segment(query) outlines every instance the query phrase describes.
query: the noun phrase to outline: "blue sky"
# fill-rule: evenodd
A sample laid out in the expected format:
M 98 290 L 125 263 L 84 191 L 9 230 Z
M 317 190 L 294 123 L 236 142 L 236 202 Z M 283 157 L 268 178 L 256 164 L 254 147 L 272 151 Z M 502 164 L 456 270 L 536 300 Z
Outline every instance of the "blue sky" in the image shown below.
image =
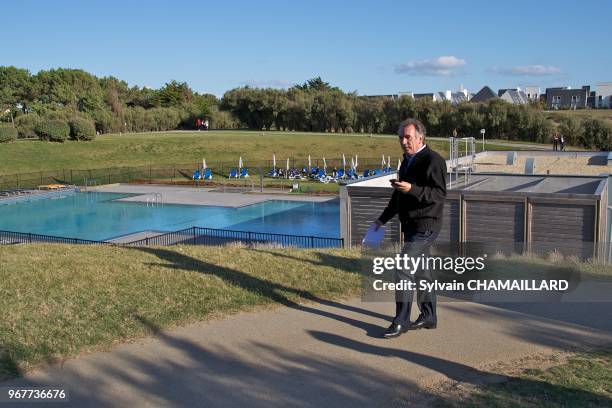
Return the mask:
M 241 85 L 287 87 L 317 76 L 346 91 L 356 91 L 360 94 L 386 94 L 401 91 L 423 92 L 456 89 L 462 84 L 473 93 L 486 84 L 494 89 L 533 84 L 542 86 L 577 86 L 612 81 L 612 1 L 426 1 L 214 1 L 32 1 L 4 2 L 1 9 L 4 38 L 0 47 L 0 65 L 14 65 L 35 72 L 56 67 L 81 68 L 98 76 L 113 75 L 133 85 L 158 87 L 171 80 L 186 81 L 196 91 L 221 95 L 228 90 Z

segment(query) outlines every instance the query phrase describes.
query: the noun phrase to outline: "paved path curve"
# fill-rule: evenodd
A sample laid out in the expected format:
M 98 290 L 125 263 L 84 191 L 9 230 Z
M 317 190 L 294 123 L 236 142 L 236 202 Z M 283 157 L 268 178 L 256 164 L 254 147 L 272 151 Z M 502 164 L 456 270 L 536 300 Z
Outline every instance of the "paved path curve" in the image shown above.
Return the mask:
M 520 304 L 489 306 L 463 302 L 442 303 L 439 308 L 440 322 L 437 330 L 412 332 L 392 340 L 379 339 L 380 329 L 388 325 L 389 303 L 366 303 L 354 299 L 349 301 L 308 304 L 292 308 L 282 307 L 269 311 L 243 313 L 220 320 L 200 323 L 166 332 L 158 331 L 156 336 L 119 346 L 108 352 L 99 352 L 29 373 L 26 377 L 6 382 L 3 386 L 44 386 L 50 384 L 60 384 L 68 388 L 72 406 L 86 407 L 127 406 L 286 407 L 339 407 L 382 406 L 400 397 L 409 401 L 417 386 L 448 378 L 471 382 L 487 376 L 486 370 L 479 369 L 483 364 L 576 347 L 612 344 L 612 304 Z

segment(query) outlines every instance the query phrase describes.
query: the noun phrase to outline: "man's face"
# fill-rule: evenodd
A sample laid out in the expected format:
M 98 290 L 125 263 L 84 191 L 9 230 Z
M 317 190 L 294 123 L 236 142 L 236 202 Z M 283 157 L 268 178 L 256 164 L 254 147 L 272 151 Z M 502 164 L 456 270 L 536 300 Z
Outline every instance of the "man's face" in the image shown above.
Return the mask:
M 405 154 L 414 155 L 423 145 L 423 137 L 417 131 L 415 125 L 407 125 L 403 130 L 403 135 L 400 139 L 400 143 Z

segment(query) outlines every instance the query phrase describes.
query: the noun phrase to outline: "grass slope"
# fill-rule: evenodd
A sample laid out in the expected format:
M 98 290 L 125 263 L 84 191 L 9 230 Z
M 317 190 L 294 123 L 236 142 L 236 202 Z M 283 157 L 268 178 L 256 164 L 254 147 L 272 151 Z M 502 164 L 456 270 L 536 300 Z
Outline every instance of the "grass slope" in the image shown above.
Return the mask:
M 611 125 L 612 125 L 612 109 L 582 109 L 578 110 L 567 110 L 549 111 L 545 112 L 546 117 L 558 123 L 560 123 L 561 118 L 565 116 L 572 116 L 578 119 L 599 119 L 604 121 Z
M 349 157 L 356 154 L 362 157 L 380 157 L 383 153 L 397 157 L 400 153 L 396 138 L 371 138 L 363 135 L 353 136 L 331 134 L 273 133 L 251 132 L 213 131 L 211 132 L 186 132 L 152 133 L 101 136 L 92 142 L 68 141 L 62 144 L 28 140 L 4 145 L 0 150 L 0 174 L 68 168 L 81 169 L 121 166 L 132 166 L 183 163 L 201 163 L 203 157 L 209 162 L 237 162 L 240 155 L 248 166 L 249 161 L 262 160 L 270 160 L 275 152 L 280 166 L 287 157 L 306 157 L 310 154 L 314 158 L 338 158 L 344 153 Z
M 168 327 L 265 305 L 281 304 L 288 305 L 317 298 L 331 298 L 357 294 L 358 286 L 358 252 L 346 250 L 250 249 L 232 247 L 175 247 L 157 248 L 75 247 L 60 245 L 20 246 L 0 247 L 0 310 L 4 311 L 0 324 L 0 379 L 13 377 L 37 364 L 75 355 L 84 350 L 107 346 L 119 341 L 148 334 L 150 325 Z
M 91 142 L 67 141 L 63 143 L 53 143 L 35 140 L 24 140 L 0 145 L 0 174 L 9 174 L 62 169 L 90 169 L 114 167 L 171 164 L 201 163 L 203 157 L 209 163 L 228 162 L 237 164 L 240 155 L 248 167 L 249 162 L 272 159 L 272 154 L 276 153 L 279 166 L 284 166 L 287 157 L 306 159 L 310 154 L 313 160 L 325 157 L 338 159 L 344 153 L 349 161 L 351 156 L 357 155 L 361 158 L 380 158 L 382 154 L 392 157 L 392 164 L 402 155 L 396 137 L 391 135 L 370 137 L 362 134 L 330 134 L 278 132 L 220 131 L 202 132 L 167 132 L 100 136 Z M 448 142 L 444 140 L 428 140 L 429 145 L 444 156 L 448 156 Z M 487 149 L 507 150 L 508 147 L 488 144 Z

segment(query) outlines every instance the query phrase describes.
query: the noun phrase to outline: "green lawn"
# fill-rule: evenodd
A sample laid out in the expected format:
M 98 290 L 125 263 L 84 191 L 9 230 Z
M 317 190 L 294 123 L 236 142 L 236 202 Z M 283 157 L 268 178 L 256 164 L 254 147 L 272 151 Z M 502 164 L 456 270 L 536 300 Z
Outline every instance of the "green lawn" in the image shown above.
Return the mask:
M 334 298 L 357 294 L 359 286 L 359 252 L 348 250 L 249 249 L 237 247 L 178 246 L 161 248 L 136 248 L 51 245 L 0 246 L 0 258 L 4 267 L 0 267 L 0 380 L 16 376 L 38 364 L 76 355 L 82 351 L 96 349 L 150 333 L 145 321 L 159 327 L 168 327 L 268 305 L 289 305 L 319 298 Z
M 264 306 L 281 305 L 287 306 L 316 299 L 330 299 L 358 295 L 360 287 L 361 256 L 357 249 L 277 249 L 264 246 L 251 249 L 238 246 L 215 247 L 197 246 L 148 247 L 144 248 L 100 246 L 36 245 L 0 246 L 0 311 L 0 380 L 13 377 L 41 363 L 52 362 L 90 350 L 95 350 L 150 333 L 145 320 L 158 327 L 166 328 Z M 502 270 L 536 272 L 552 262 L 528 257 L 496 260 Z M 590 274 L 595 266 L 590 264 L 572 264 L 580 271 Z
M 524 407 L 533 408 L 556 407 L 612 407 L 612 349 L 605 349 L 596 351 L 577 353 L 566 361 L 547 369 L 521 369 L 518 375 L 511 376 L 506 382 L 478 387 L 466 397 L 454 399 L 448 397 L 439 399 L 437 404 L 431 405 L 458 407 Z
M 101 136 L 92 142 L 68 141 L 63 144 L 29 140 L 2 145 L 0 152 L 0 174 L 61 169 L 86 169 L 123 166 L 137 166 L 182 163 L 201 163 L 204 157 L 208 163 L 228 162 L 237 165 L 239 156 L 243 158 L 245 165 L 249 167 L 249 162 L 272 159 L 272 154 L 276 153 L 277 165 L 284 167 L 287 157 L 306 159 L 310 153 L 312 160 L 340 158 L 343 152 L 349 161 L 351 156 L 379 158 L 382 154 L 394 156 L 396 161 L 401 153 L 396 138 L 372 138 L 362 135 L 316 134 L 268 132 L 212 131 L 210 132 L 181 132 L 108 135 Z M 444 144 L 438 144 L 436 148 L 444 148 Z
M 391 162 L 396 164 L 401 152 L 396 137 L 371 137 L 361 134 L 302 133 L 284 132 L 223 131 L 205 132 L 167 132 L 100 136 L 93 142 L 68 141 L 64 143 L 53 143 L 34 140 L 22 140 L 0 146 L 0 174 L 10 174 L 65 169 L 97 169 L 113 167 L 159 166 L 177 164 L 188 164 L 190 170 L 205 158 L 210 166 L 224 161 L 227 166 L 237 166 L 238 158 L 242 156 L 245 166 L 253 166 L 255 161 L 272 160 L 272 153 L 276 154 L 278 167 L 285 167 L 287 158 L 295 158 L 297 162 L 306 164 L 308 155 L 312 156 L 313 164 L 325 156 L 330 166 L 340 165 L 339 160 L 333 163 L 332 159 L 339 159 L 344 152 L 349 163 L 351 156 L 359 155 L 362 170 L 365 158 L 371 158 L 378 164 L 382 154 L 392 157 Z M 448 142 L 444 140 L 430 140 L 428 144 L 444 156 L 448 156 Z M 509 147 L 487 144 L 488 149 L 509 150 Z
M 545 112 L 546 117 L 556 122 L 560 121 L 561 117 L 566 116 L 573 116 L 577 118 L 584 119 L 600 119 L 605 121 L 612 126 L 612 109 L 581 109 L 579 110 L 567 110 L 549 111 Z

